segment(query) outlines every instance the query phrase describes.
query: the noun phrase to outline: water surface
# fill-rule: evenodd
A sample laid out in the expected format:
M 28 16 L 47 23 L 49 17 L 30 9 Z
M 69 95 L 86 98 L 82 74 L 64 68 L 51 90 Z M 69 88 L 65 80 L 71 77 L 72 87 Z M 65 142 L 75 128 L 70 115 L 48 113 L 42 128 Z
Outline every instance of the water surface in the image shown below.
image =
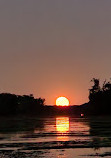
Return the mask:
M 79 157 L 95 157 L 95 156 L 99 157 L 103 156 L 106 157 L 107 156 L 111 157 L 111 152 L 110 154 L 111 148 L 111 118 L 109 117 L 97 117 L 83 118 L 71 117 L 67 117 L 63 117 L 35 118 L 30 117 L 18 118 L 1 118 L 0 121 L 0 154 L 1 156 L 14 157 L 28 157 L 57 157 L 61 158 L 74 157 L 74 156 Z

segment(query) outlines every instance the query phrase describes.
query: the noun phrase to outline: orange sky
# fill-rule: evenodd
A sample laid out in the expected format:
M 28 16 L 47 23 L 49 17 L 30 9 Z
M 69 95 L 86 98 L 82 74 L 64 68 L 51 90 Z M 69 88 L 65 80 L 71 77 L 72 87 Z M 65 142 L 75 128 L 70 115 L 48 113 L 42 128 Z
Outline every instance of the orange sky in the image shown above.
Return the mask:
M 56 97 L 63 96 L 69 98 L 71 105 L 76 104 L 81 104 L 88 101 L 88 90 L 91 85 L 90 80 L 94 77 L 100 78 L 102 80 L 111 78 L 111 69 L 110 71 L 111 63 L 111 14 L 111 1 L 109 0 L 61 0 L 30 0 L 0 0 L 0 17 L 1 21 L 0 28 L 0 89 L 1 92 L 8 92 L 18 94 L 29 94 L 33 93 L 35 97 L 42 97 L 46 99 L 46 104 L 50 105 L 55 104 Z

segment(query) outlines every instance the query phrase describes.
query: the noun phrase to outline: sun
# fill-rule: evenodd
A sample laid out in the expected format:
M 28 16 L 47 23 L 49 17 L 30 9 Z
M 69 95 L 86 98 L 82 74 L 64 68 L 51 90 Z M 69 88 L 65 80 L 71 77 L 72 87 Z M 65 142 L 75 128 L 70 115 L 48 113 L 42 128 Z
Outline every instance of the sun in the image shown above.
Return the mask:
M 65 97 L 60 97 L 56 99 L 56 105 L 59 106 L 69 106 L 69 100 Z

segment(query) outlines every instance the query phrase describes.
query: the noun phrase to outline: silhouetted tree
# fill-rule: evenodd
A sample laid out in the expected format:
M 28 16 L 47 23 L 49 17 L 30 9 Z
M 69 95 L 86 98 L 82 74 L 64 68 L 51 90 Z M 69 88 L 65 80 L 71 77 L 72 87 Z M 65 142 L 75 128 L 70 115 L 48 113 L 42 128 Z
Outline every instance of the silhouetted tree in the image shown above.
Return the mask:
M 92 80 L 94 85 L 92 87 L 89 91 L 89 105 L 90 105 L 88 110 L 93 113 L 98 114 L 106 114 L 111 113 L 111 84 L 110 82 L 106 82 L 106 79 L 103 83 L 102 87 L 100 87 L 99 80 L 100 79 L 97 79 L 93 78 Z
M 94 78 L 90 81 L 94 83 L 94 84 L 90 90 L 90 93 L 95 93 L 100 91 L 100 88 L 99 79 Z
M 13 114 L 16 112 L 17 99 L 17 96 L 13 94 L 5 93 L 1 93 L 0 96 L 0 114 L 10 114 L 8 113 Z
M 1 93 L 0 96 L 0 114 L 4 114 L 2 115 L 7 114 L 7 115 L 10 114 L 8 115 L 17 114 L 40 114 L 38 113 L 42 112 L 45 100 L 45 99 L 40 98 L 36 98 L 36 100 L 32 94 L 30 95 L 23 95 L 23 96 L 7 93 Z

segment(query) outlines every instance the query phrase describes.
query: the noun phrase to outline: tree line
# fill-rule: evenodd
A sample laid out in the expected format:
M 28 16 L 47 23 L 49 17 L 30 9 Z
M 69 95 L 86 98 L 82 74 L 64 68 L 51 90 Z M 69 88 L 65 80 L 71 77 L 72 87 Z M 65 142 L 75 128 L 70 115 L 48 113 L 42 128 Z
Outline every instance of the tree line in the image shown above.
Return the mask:
M 81 113 L 90 114 L 111 114 L 111 82 L 105 80 L 102 85 L 101 87 L 100 84 L 100 80 L 96 78 L 93 78 L 91 81 L 93 82 L 93 86 L 89 90 L 89 102 L 81 105 L 79 106 L 61 107 L 51 106 L 45 106 L 45 99 L 41 98 L 34 98 L 33 94 L 27 95 L 17 95 L 9 93 L 0 93 L 0 115 L 11 115 L 20 114 L 24 115 L 28 114 L 35 115 L 47 115 L 66 114 L 78 114 L 80 115 Z
M 39 98 L 34 98 L 34 96 L 32 94 L 28 95 L 18 95 L 7 93 L 0 93 L 0 115 L 7 115 L 22 114 L 40 114 L 45 103 L 45 99 Z
M 89 96 L 88 111 L 89 113 L 98 114 L 111 114 L 111 83 L 110 81 L 106 81 L 106 79 L 103 83 L 101 87 L 100 84 L 100 80 L 96 78 L 93 78 L 91 81 L 93 82 L 93 86 L 92 86 L 90 90 L 89 88 Z

